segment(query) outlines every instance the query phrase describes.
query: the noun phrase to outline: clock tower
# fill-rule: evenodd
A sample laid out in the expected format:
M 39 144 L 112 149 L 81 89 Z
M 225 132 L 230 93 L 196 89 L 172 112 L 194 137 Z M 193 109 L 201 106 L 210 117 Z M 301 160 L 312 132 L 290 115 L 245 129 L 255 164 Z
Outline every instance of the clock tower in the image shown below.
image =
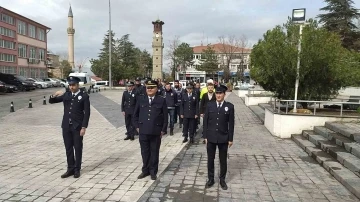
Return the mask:
M 164 22 L 158 19 L 158 20 L 152 22 L 153 26 L 154 24 L 153 35 L 153 40 L 152 44 L 153 52 L 153 66 L 152 79 L 163 79 L 163 73 L 162 75 L 163 65 L 163 49 L 164 47 L 163 40 L 162 25 L 164 25 Z

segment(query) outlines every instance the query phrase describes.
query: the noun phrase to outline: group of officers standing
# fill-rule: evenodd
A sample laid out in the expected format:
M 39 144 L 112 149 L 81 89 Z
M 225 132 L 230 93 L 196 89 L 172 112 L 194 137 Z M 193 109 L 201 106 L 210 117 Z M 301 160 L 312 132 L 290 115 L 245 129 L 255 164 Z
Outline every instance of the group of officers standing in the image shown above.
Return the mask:
M 183 143 L 189 142 L 194 144 L 194 138 L 200 122 L 200 117 L 203 117 L 203 143 L 207 145 L 208 163 L 208 180 L 205 187 L 211 187 L 214 183 L 214 161 L 217 146 L 219 150 L 220 166 L 220 184 L 223 189 L 227 189 L 225 178 L 227 170 L 227 154 L 228 148 L 232 146 L 234 130 L 234 107 L 231 103 L 223 101 L 228 87 L 221 85 L 215 86 L 213 80 L 208 80 L 206 88 L 200 89 L 200 83 L 188 83 L 184 90 L 178 80 L 174 80 L 174 87 L 171 83 L 163 81 L 160 85 L 157 81 L 149 79 L 142 86 L 138 77 L 134 82 L 127 82 L 127 89 L 123 94 L 121 106 L 121 110 L 125 118 L 125 122 L 127 130 L 125 140 L 134 140 L 134 135 L 139 135 L 139 139 L 143 163 L 142 172 L 138 178 L 141 179 L 150 175 L 151 179 L 155 180 L 158 169 L 159 157 L 159 151 L 161 143 L 161 137 L 167 133 L 168 124 L 170 131 L 170 136 L 174 135 L 174 125 L 179 119 L 179 127 L 182 128 L 183 138 Z
M 216 151 L 216 146 L 219 150 L 220 168 L 220 185 L 224 190 L 228 189 L 225 179 L 227 171 L 227 155 L 228 149 L 233 145 L 234 127 L 234 105 L 224 100 L 227 89 L 227 87 L 222 85 L 214 86 L 213 81 L 209 79 L 206 88 L 200 90 L 200 84 L 196 84 L 195 87 L 191 84 L 187 85 L 184 91 L 179 81 L 174 81 L 174 87 L 169 83 L 163 83 L 160 85 L 157 81 L 149 79 L 142 85 L 139 77 L 133 82 L 127 82 L 127 89 L 123 94 L 121 106 L 121 110 L 125 118 L 126 127 L 127 131 L 125 140 L 134 140 L 134 135 L 139 135 L 139 140 L 143 164 L 141 174 L 137 177 L 140 179 L 150 176 L 152 180 L 156 180 L 157 176 L 159 160 L 159 154 L 162 136 L 167 134 L 168 123 L 170 130 L 170 135 L 174 135 L 174 124 L 179 120 L 180 128 L 183 124 L 183 128 L 184 144 L 190 137 L 190 142 L 194 144 L 194 136 L 201 117 L 203 117 L 203 138 L 206 145 L 208 158 L 208 180 L 205 187 L 210 187 L 214 185 L 214 162 Z M 63 120 L 61 125 L 67 160 L 67 170 L 60 178 L 65 178 L 72 176 L 79 178 L 81 169 L 83 146 L 83 138 L 87 129 L 90 117 L 90 96 L 79 88 L 79 83 L 80 79 L 76 77 L 68 77 L 69 91 L 64 93 L 59 91 L 50 96 L 49 103 L 58 103 L 62 102 L 64 106 L 64 111 Z

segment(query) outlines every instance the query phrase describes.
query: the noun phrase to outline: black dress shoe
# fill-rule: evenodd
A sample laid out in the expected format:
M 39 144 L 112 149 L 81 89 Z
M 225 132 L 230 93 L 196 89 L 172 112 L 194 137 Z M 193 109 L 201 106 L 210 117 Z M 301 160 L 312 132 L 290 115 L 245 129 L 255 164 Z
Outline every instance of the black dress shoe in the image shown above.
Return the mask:
M 141 173 L 138 177 L 138 179 L 142 179 L 150 175 L 149 173 Z
M 228 187 L 225 181 L 224 180 L 220 180 L 220 185 L 223 190 L 227 190 L 228 188 Z
M 134 136 L 131 136 L 130 139 L 132 141 L 134 141 L 135 137 L 134 139 Z
M 190 143 L 194 143 L 194 138 L 190 138 Z
M 157 176 L 155 175 L 151 175 L 151 180 L 156 180 L 157 178 Z
M 75 171 L 74 174 L 74 178 L 79 178 L 80 176 L 80 171 Z
M 206 141 L 204 139 L 202 143 L 205 144 L 206 144 Z
M 182 128 L 182 124 L 179 124 L 179 128 Z
M 184 138 L 183 143 L 185 143 L 189 140 L 187 138 Z
M 68 170 L 67 172 L 62 175 L 61 174 L 61 178 L 66 178 L 71 176 L 74 175 L 74 171 Z
M 128 136 L 123 140 L 129 140 L 130 138 L 130 136 Z
M 215 182 L 214 182 L 213 178 L 212 180 L 208 180 L 206 184 L 206 188 L 209 188 L 213 186 Z

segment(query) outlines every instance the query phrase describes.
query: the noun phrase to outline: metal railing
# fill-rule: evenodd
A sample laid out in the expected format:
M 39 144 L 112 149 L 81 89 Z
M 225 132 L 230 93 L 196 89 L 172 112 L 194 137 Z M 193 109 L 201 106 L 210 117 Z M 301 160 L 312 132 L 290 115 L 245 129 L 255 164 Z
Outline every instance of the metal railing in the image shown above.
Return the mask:
M 345 106 L 350 105 L 356 105 L 360 108 L 360 102 L 354 102 L 334 101 L 320 101 L 302 100 L 298 100 L 296 101 L 298 109 L 302 109 L 302 105 L 298 103 L 308 103 L 308 109 L 311 110 L 312 108 L 312 115 L 316 115 L 317 109 L 331 109 L 331 107 L 326 108 L 324 104 L 332 104 L 327 106 L 339 106 L 340 108 L 340 116 L 343 116 L 344 108 L 344 104 Z M 279 114 L 283 114 L 284 112 L 280 109 L 285 107 L 285 114 L 289 114 L 289 108 L 292 108 L 295 102 L 295 100 L 284 100 L 271 97 L 269 104 L 273 107 L 274 112 L 278 113 Z M 355 110 L 351 110 L 352 113 Z M 330 115 L 325 115 L 328 116 L 332 116 Z M 334 108 L 332 109 L 336 109 L 338 108 Z M 357 116 L 360 116 L 360 112 L 359 115 Z M 323 107 L 320 106 L 323 105 Z M 281 104 L 284 103 L 286 104 Z

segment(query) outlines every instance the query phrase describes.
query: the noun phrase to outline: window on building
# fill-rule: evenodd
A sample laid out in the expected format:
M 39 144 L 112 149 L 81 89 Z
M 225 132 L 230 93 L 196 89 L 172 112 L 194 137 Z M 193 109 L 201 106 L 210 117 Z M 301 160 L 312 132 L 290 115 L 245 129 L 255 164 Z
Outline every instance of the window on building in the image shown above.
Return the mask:
M 45 50 L 43 49 L 39 49 L 39 59 L 41 60 L 45 60 Z
M 45 41 L 45 30 L 39 28 L 38 31 L 38 39 L 42 41 Z
M 20 67 L 19 70 L 19 75 L 24 77 L 27 78 L 28 78 L 28 68 Z
M 15 49 L 15 42 L 9 41 L 4 40 L 0 39 L 0 47 L 3 48 L 11 49 Z
M 45 69 L 40 69 L 39 79 L 40 77 L 42 79 L 47 78 L 47 70 Z
M 30 47 L 29 50 L 29 59 L 36 59 L 36 48 L 34 47 Z
M 16 56 L 14 55 L 7 54 L 1 53 L 0 56 L 0 61 L 11 62 L 15 62 L 16 58 Z
M 30 77 L 33 78 L 38 78 L 38 68 L 30 68 Z
M 28 27 L 29 31 L 28 29 L 29 35 L 29 37 L 34 38 L 36 38 L 36 30 L 35 26 L 29 24 Z
M 0 73 L 9 74 L 16 74 L 16 67 L 8 66 L 0 66 Z
M 24 35 L 26 35 L 26 23 L 22 21 L 18 20 L 18 33 Z
M 12 30 L 2 27 L 0 27 L 0 34 L 6 36 L 14 38 L 15 36 L 15 32 Z
M 2 14 L 1 16 L 1 20 L 6 23 L 14 25 L 14 18 L 5 14 Z
M 19 57 L 26 58 L 27 58 L 27 46 L 23 44 L 18 44 L 18 53 Z

